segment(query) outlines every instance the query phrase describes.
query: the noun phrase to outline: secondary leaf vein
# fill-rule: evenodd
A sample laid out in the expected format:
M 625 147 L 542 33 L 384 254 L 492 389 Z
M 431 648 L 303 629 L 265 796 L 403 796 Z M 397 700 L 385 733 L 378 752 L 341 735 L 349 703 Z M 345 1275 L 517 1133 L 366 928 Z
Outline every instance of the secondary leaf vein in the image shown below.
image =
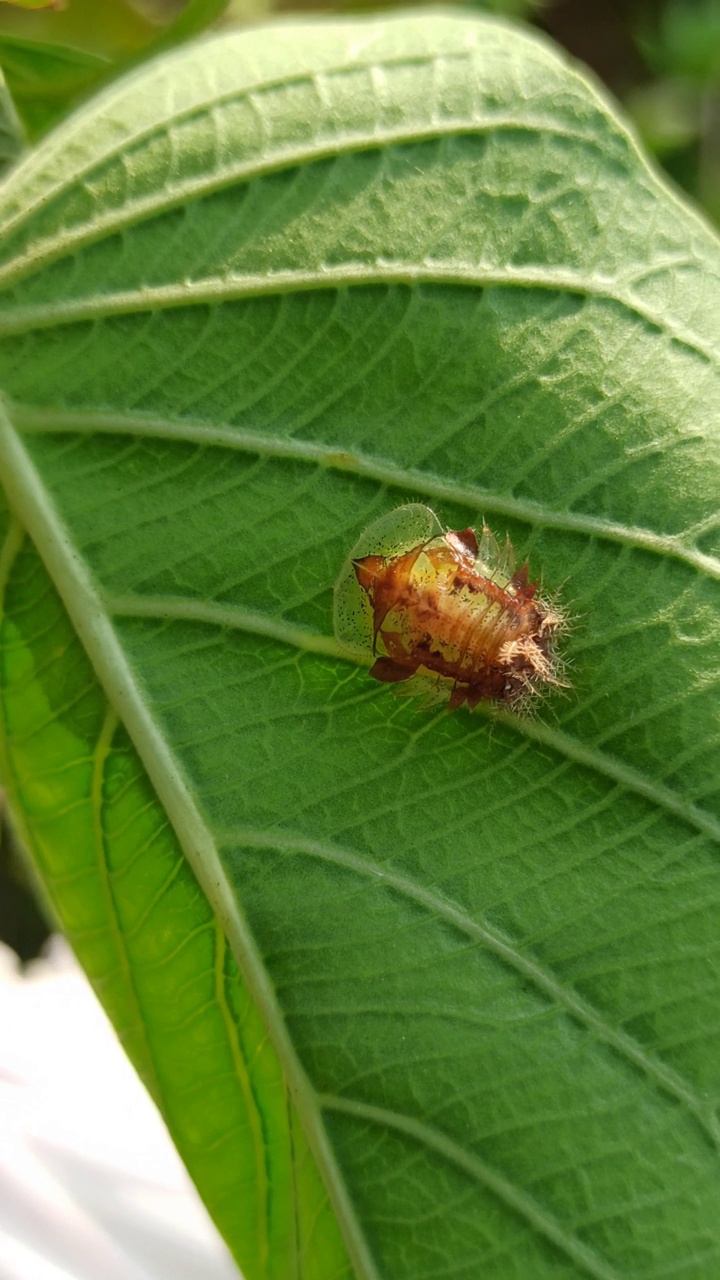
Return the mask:
M 14 420 L 25 433 L 97 433 L 172 440 L 283 459 L 291 459 L 372 479 L 385 486 L 428 497 L 467 505 L 481 512 L 507 516 L 541 527 L 581 533 L 680 560 L 708 577 L 720 580 L 720 559 L 685 544 L 680 538 L 582 513 L 552 510 L 537 502 L 519 499 L 419 469 L 398 467 L 391 461 L 370 457 L 335 446 L 289 437 L 270 437 L 229 426 L 219 426 L 199 420 L 177 420 L 107 412 L 50 410 L 17 403 L 12 409 Z
M 696 333 L 653 310 L 610 278 L 589 277 L 561 267 L 525 265 L 521 268 L 471 262 L 426 261 L 422 263 L 402 262 L 388 259 L 370 263 L 348 262 L 338 267 L 322 265 L 314 268 L 277 270 L 259 274 L 246 273 L 154 286 L 147 285 L 75 299 L 0 309 L 0 335 L 8 337 L 33 330 L 136 314 L 149 314 L 163 310 L 202 305 L 208 306 L 285 294 L 377 286 L 416 286 L 436 284 L 464 288 L 520 288 L 569 293 L 614 304 L 711 365 L 720 362 L 720 354 L 713 344 L 705 344 Z
M 390 889 L 448 923 L 463 935 L 480 944 L 528 981 L 626 1061 L 631 1063 L 665 1092 L 673 1097 L 691 1113 L 715 1149 L 720 1144 L 720 1137 L 711 1111 L 707 1111 L 688 1083 L 674 1071 L 647 1053 L 641 1045 L 626 1033 L 611 1026 L 600 1012 L 542 968 L 536 960 L 522 953 L 519 948 L 432 890 L 348 850 L 302 836 L 292 837 L 283 833 L 241 828 L 220 833 L 221 846 L 246 846 L 311 857 L 344 867 L 360 876 Z
M 619 1273 L 578 1239 L 567 1233 L 543 1206 L 522 1191 L 499 1172 L 473 1153 L 466 1150 L 437 1129 L 414 1118 L 389 1109 L 325 1093 L 320 1099 L 322 1107 L 326 1110 L 348 1115 L 373 1125 L 385 1127 L 402 1133 L 434 1151 L 484 1185 L 499 1199 L 523 1218 L 538 1233 L 550 1241 L 577 1265 L 579 1269 L 596 1280 L 620 1280 Z

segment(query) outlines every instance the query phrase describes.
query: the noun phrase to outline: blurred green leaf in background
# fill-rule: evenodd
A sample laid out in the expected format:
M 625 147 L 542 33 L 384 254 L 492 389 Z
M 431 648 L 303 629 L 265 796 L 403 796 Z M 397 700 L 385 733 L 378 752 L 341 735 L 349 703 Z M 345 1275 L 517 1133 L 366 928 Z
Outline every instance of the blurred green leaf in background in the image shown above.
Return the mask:
M 65 6 L 65 0 L 6 0 L 7 3 L 15 6 L 21 9 L 28 10 L 50 9 L 53 10 L 63 9 Z

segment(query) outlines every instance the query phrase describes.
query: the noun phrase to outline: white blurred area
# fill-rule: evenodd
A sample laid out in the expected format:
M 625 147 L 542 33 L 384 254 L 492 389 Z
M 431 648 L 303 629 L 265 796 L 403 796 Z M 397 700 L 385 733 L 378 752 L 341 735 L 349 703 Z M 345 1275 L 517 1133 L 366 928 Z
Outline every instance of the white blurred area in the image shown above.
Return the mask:
M 239 1273 L 210 1220 L 171 1143 L 160 1116 L 125 1057 L 106 1018 L 65 942 L 53 937 L 46 955 L 21 973 L 14 953 L 0 944 L 0 1280 L 239 1280 Z

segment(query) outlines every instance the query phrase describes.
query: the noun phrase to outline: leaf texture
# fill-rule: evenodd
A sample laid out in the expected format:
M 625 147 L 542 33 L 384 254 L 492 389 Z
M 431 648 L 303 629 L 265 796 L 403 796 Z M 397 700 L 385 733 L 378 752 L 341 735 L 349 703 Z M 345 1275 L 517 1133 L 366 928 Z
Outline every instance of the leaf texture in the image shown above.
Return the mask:
M 8 179 L 0 198 L 0 381 L 7 398 L 0 453 L 11 518 L 5 543 L 4 772 L 59 911 L 248 1276 L 346 1276 L 346 1264 L 325 1205 L 313 1243 L 289 1229 L 325 1200 L 305 1155 L 302 1191 L 291 1185 L 292 1142 L 308 1142 L 359 1280 L 663 1276 L 711 1280 L 720 1261 L 718 1141 L 718 575 L 718 246 L 708 228 L 660 182 L 594 86 L 541 41 L 489 20 L 412 14 L 384 21 L 291 25 L 215 39 L 174 54 L 112 88 L 55 133 Z M 576 618 L 568 649 L 574 690 L 527 719 L 429 711 L 378 686 L 339 652 L 331 634 L 332 582 L 363 526 L 404 500 L 428 501 L 454 529 L 485 518 L 516 544 Z M 194 998 L 209 1029 L 181 1047 Z M 85 816 L 82 840 L 68 837 L 66 811 Z M 154 987 L 161 944 L 174 959 Z

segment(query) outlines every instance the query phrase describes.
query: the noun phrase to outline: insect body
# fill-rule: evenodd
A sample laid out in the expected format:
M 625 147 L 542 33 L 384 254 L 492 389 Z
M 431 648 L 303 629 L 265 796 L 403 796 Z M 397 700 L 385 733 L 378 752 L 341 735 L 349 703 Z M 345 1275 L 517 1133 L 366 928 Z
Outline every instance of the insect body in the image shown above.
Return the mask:
M 452 708 L 467 703 L 471 709 L 483 700 L 517 706 L 544 687 L 563 684 L 554 647 L 565 622 L 562 612 L 537 596 L 537 584 L 529 582 L 526 563 L 515 572 L 513 548 L 508 541 L 502 551 L 486 526 L 479 541 L 473 529 L 444 532 L 428 507 L 412 504 L 381 518 L 365 532 L 344 568 L 335 589 L 335 633 L 346 648 L 374 657 L 370 675 L 388 683 L 413 681 L 412 691 L 432 690 L 434 697 L 447 699 Z

